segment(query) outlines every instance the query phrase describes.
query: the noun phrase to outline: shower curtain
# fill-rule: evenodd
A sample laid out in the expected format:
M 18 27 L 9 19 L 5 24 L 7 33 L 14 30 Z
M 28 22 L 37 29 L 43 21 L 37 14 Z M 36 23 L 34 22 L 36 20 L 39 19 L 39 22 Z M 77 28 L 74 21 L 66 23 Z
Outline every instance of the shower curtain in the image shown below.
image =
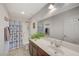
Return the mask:
M 13 49 L 22 47 L 22 26 L 20 21 L 16 20 L 10 20 L 9 23 L 9 35 L 10 33 L 9 42 L 9 49 Z

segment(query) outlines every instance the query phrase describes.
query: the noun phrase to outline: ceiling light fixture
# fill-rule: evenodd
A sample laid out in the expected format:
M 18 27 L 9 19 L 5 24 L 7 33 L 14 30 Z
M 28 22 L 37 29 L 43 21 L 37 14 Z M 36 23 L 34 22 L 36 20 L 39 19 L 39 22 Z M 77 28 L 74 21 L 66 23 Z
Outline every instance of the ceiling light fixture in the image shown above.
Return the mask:
M 50 9 L 49 14 L 56 10 L 55 6 L 53 5 L 55 4 L 50 4 L 48 7 L 49 11 Z
M 49 9 L 54 9 L 55 8 L 51 3 L 48 8 Z
M 24 14 L 24 11 L 22 11 L 21 14 Z

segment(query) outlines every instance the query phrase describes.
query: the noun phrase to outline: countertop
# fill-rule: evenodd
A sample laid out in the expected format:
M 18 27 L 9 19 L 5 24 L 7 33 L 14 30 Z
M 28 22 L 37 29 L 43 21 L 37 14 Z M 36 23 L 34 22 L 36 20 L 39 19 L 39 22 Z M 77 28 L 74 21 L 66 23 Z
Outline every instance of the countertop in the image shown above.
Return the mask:
M 58 47 L 56 51 L 57 51 L 55 54 L 55 49 L 51 46 L 51 42 L 45 39 L 36 40 L 36 41 L 32 39 L 30 39 L 30 40 L 42 49 L 51 56 L 79 56 L 79 52 L 77 52 L 68 48 L 61 45 L 61 47 Z

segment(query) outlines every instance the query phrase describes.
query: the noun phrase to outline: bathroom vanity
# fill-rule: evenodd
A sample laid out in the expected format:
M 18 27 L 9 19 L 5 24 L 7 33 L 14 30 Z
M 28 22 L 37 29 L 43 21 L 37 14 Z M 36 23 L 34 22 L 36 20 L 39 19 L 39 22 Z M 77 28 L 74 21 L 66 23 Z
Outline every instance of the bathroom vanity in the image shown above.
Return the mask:
M 30 55 L 35 56 L 49 56 L 49 54 L 47 53 L 36 44 L 32 41 L 30 39 L 29 41 L 29 47 Z
M 79 52 L 76 51 L 72 49 L 66 47 L 63 45 L 67 45 L 64 43 L 62 43 L 62 46 L 56 48 L 56 49 L 52 47 L 51 43 L 52 42 L 46 39 L 35 40 L 31 39 L 30 41 L 29 39 L 29 49 L 30 55 L 35 56 L 79 56 Z M 50 38 L 53 40 L 54 40 L 54 38 Z

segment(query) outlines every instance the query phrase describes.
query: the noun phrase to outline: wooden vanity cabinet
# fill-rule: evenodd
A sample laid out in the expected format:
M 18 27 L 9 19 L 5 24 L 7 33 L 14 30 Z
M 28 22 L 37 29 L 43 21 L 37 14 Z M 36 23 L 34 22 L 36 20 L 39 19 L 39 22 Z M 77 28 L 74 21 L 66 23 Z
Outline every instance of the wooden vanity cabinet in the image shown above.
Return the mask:
M 32 47 L 33 51 L 32 55 L 33 53 L 33 56 L 37 56 L 37 48 L 36 47 Z
M 33 42 L 29 41 L 29 49 L 30 55 L 35 56 L 37 56 L 37 47 Z
M 34 55 L 32 53 L 32 46 L 33 45 L 29 44 L 29 51 L 30 55 Z
M 49 56 L 47 53 L 34 43 L 30 40 L 29 41 L 29 49 L 30 55 L 35 56 Z
M 45 51 L 40 48 L 39 48 L 37 52 L 38 56 L 49 56 Z

